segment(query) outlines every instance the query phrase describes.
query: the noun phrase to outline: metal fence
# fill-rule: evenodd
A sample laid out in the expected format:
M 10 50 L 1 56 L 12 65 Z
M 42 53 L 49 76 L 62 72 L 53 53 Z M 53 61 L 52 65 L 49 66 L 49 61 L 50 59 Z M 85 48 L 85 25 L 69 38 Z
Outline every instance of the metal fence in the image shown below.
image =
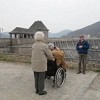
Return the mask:
M 28 39 L 22 40 L 19 41 L 22 43 L 12 44 L 15 46 L 9 46 L 10 44 L 9 39 L 0 39 L 1 40 L 0 45 L 0 52 L 1 54 L 12 55 L 27 56 L 31 56 L 32 47 L 33 41 L 31 40 L 26 40 Z M 64 51 L 65 55 L 65 59 L 70 60 L 76 60 L 78 59 L 78 55 L 76 49 L 76 45 L 79 39 L 48 39 L 48 43 L 49 42 L 55 43 L 53 44 L 58 47 L 62 50 Z M 90 45 L 90 49 L 89 51 L 87 60 L 93 62 L 100 62 L 100 38 L 93 38 L 91 39 L 87 39 L 87 41 L 88 41 Z M 12 40 L 15 41 L 17 40 Z
M 76 50 L 76 46 L 79 39 L 71 39 L 67 40 L 61 40 L 55 41 L 53 42 L 55 46 L 57 46 L 65 52 L 65 58 L 69 59 L 70 60 L 75 60 L 76 59 L 77 60 L 78 59 L 78 55 Z M 94 38 L 92 39 L 88 39 L 87 41 L 89 42 L 90 46 L 90 47 L 87 60 L 93 62 L 91 61 L 100 62 L 100 38 Z
M 0 50 L 4 50 L 4 51 L 0 53 L 1 54 L 12 55 L 27 56 L 31 56 L 31 51 L 32 47 L 30 46 L 0 46 Z M 64 48 L 59 48 L 64 51 L 65 55 L 65 59 L 73 61 L 76 60 L 78 60 L 78 55 L 76 50 L 74 49 L 76 48 L 72 48 L 62 47 Z M 96 62 L 100 62 L 100 50 L 91 50 L 90 48 L 88 55 L 87 61 Z M 17 52 L 11 52 L 12 50 L 16 50 Z M 25 52 L 26 50 L 26 54 Z M 18 51 L 17 50 L 18 48 Z

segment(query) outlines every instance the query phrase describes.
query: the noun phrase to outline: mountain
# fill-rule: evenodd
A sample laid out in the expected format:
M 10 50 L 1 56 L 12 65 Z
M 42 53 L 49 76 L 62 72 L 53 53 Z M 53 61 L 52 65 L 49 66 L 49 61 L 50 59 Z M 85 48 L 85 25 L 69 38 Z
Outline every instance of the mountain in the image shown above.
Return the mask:
M 68 33 L 72 31 L 69 30 L 63 30 L 63 31 L 56 33 L 51 33 L 49 32 L 48 36 L 49 34 L 49 38 L 59 38 L 63 36 L 68 34 Z M 0 38 L 10 38 L 9 32 L 3 32 L 1 33 L 0 34 Z
M 1 32 L 0 34 L 0 38 L 10 38 L 9 32 Z
M 76 38 L 80 36 L 81 35 L 83 35 L 87 37 L 88 35 L 89 38 L 94 37 L 100 37 L 100 21 L 98 22 L 97 22 L 93 24 L 78 30 L 71 32 L 66 35 L 67 38 Z
M 59 38 L 66 35 L 71 32 L 73 31 L 69 30 L 63 30 L 63 31 L 56 33 L 49 33 L 49 38 Z

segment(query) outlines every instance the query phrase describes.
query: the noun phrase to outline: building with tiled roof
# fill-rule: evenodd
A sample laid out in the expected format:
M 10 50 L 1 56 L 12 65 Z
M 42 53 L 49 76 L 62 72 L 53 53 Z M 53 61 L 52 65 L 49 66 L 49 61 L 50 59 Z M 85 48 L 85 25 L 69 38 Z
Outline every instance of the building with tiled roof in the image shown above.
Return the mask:
M 34 38 L 34 34 L 38 31 L 42 31 L 45 35 L 47 39 L 48 37 L 48 31 L 49 31 L 46 27 L 42 22 L 43 21 L 36 21 L 27 29 L 28 28 L 23 28 L 17 27 L 13 30 L 10 32 L 10 37 L 13 38 L 11 37 L 18 38 L 28 38 L 26 39 L 30 38 Z

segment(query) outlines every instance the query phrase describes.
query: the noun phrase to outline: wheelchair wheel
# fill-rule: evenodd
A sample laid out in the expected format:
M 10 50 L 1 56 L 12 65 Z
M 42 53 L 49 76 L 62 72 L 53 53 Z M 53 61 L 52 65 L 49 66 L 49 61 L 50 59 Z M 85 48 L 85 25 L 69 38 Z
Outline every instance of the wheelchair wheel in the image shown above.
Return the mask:
M 66 74 L 63 68 L 58 68 L 57 72 L 56 70 L 55 79 L 55 84 L 57 87 L 61 87 L 63 84 L 65 80 L 66 76 Z

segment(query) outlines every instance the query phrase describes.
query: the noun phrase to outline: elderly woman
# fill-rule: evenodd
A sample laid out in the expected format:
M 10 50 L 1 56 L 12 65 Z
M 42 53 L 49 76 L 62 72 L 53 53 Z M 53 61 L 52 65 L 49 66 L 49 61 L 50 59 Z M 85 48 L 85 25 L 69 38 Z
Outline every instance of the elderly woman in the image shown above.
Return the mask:
M 66 67 L 68 67 L 66 63 L 65 64 L 64 56 L 64 52 L 57 47 L 53 47 L 55 46 L 51 43 L 49 43 L 48 46 L 49 48 L 52 52 L 53 56 L 56 60 L 56 65 L 59 66 L 63 67 L 65 70 L 66 72 Z
M 44 95 L 48 93 L 45 91 L 44 90 L 44 85 L 45 77 L 45 73 L 47 70 L 47 59 L 48 59 L 52 60 L 53 58 L 51 51 L 48 49 L 47 45 L 43 43 L 45 35 L 44 36 L 43 32 L 36 32 L 34 37 L 35 41 L 35 42 L 32 47 L 32 60 L 31 58 L 32 65 L 32 69 L 34 73 L 35 81 L 35 85 L 36 93 L 40 95 Z

